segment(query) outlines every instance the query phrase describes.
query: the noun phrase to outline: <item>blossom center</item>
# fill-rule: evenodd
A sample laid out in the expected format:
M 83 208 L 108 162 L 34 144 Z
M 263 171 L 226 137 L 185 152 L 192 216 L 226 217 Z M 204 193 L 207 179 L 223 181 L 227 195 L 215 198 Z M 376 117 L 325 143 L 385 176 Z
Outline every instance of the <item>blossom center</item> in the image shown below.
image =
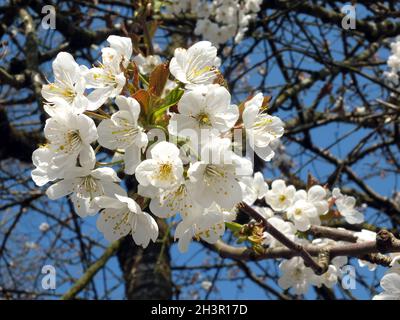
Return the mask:
M 159 168 L 159 173 L 158 175 L 160 180 L 166 180 L 171 176 L 172 172 L 172 164 L 170 163 L 162 163 Z
M 302 210 L 300 208 L 296 208 L 294 212 L 295 215 L 297 216 L 301 216 L 302 214 Z
M 69 130 L 66 134 L 65 139 L 66 145 L 60 145 L 59 149 L 62 151 L 67 151 L 65 152 L 73 151 L 77 150 L 81 146 L 82 140 L 80 136 L 79 131 L 75 130 Z M 65 150 L 66 146 L 68 146 L 67 150 Z
M 211 121 L 209 115 L 205 113 L 202 113 L 197 116 L 197 121 L 199 122 L 200 126 L 211 126 Z

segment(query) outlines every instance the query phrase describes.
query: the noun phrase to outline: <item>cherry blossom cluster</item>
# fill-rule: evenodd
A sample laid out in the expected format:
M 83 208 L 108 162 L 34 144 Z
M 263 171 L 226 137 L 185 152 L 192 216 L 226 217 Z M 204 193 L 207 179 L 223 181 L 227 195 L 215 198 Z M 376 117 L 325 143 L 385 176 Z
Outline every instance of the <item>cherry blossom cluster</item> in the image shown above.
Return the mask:
M 262 0 L 215 0 L 211 1 L 205 0 L 173 0 L 166 2 L 166 11 L 176 14 L 185 13 L 195 15 L 197 20 L 196 23 L 195 34 L 201 36 L 205 39 L 217 45 L 224 44 L 233 37 L 236 43 L 241 42 L 248 28 L 249 24 L 259 11 Z
M 220 74 L 218 68 L 220 61 L 217 55 L 217 49 L 205 41 L 197 43 L 188 49 L 177 48 L 168 67 L 155 57 L 132 56 L 133 49 L 130 38 L 111 36 L 107 39 L 109 46 L 102 49 L 101 62 L 91 68 L 78 64 L 71 55 L 65 52 L 59 53 L 53 63 L 54 81 L 42 87 L 42 94 L 45 101 L 44 109 L 50 117 L 46 121 L 44 132 L 47 143 L 35 150 L 32 157 L 35 168 L 32 172 L 32 178 L 38 186 L 52 182 L 46 193 L 51 200 L 69 196 L 78 215 L 84 217 L 98 214 L 97 226 L 107 239 L 112 241 L 131 233 L 136 244 L 146 247 L 151 240 L 156 241 L 159 227 L 153 217 L 142 209 L 148 206 L 153 214 L 161 218 L 170 218 L 178 214 L 182 219 L 176 227 L 175 238 L 179 240 L 179 248 L 184 252 L 193 237 L 214 243 L 224 234 L 225 222 L 235 220 L 235 206 L 242 201 L 245 195 L 240 184 L 241 178 L 252 176 L 252 161 L 232 151 L 232 131 L 235 127 L 244 129 L 250 146 L 262 159 L 269 160 L 275 155 L 269 144 L 283 135 L 283 124 L 280 118 L 267 114 L 262 94 L 257 94 L 240 107 L 231 103 L 231 96 L 227 89 L 219 83 Z M 117 166 L 127 175 L 134 175 L 139 186 L 129 198 L 115 170 Z M 95 158 L 104 153 L 110 154 L 111 162 L 101 162 Z M 166 135 L 161 138 L 158 134 L 160 130 Z M 172 80 L 166 72 L 171 72 Z
M 253 178 L 243 177 L 241 182 L 245 195 L 244 201 L 265 217 L 268 222 L 293 242 L 303 245 L 310 244 L 320 246 L 321 248 L 346 243 L 325 238 L 316 238 L 311 241 L 301 235 L 310 229 L 311 225 L 320 225 L 323 218 L 329 213 L 337 217 L 342 217 L 349 224 L 361 224 L 364 220 L 363 213 L 356 208 L 356 199 L 351 196 L 343 195 L 338 188 L 334 188 L 332 192 L 319 185 L 314 185 L 307 190 L 298 190 L 292 185 L 287 186 L 285 182 L 279 179 L 273 181 L 270 188 L 261 173 L 257 171 Z M 323 285 L 331 288 L 337 283 L 341 276 L 343 266 L 347 264 L 347 257 L 336 257 L 331 260 L 327 271 L 322 275 L 317 275 L 310 267 L 306 267 L 301 257 L 296 257 L 282 261 L 279 266 L 282 275 L 277 283 L 284 289 L 292 288 L 296 294 L 306 294 L 311 285 L 319 287 Z M 272 248 L 283 246 L 280 242 L 265 231 L 261 237 L 263 247 Z M 359 242 L 368 241 L 373 241 L 377 233 L 367 230 L 355 234 Z M 359 260 L 360 266 L 368 266 L 371 271 L 377 266 L 366 261 Z M 267 203 L 267 207 L 253 204 L 263 200 Z
M 394 87 L 398 87 L 399 83 L 400 67 L 400 38 L 396 38 L 396 40 L 390 44 L 391 50 L 391 54 L 388 59 L 387 64 L 389 68 L 389 71 L 385 72 L 384 75 L 386 80 L 389 84 L 390 85 Z
M 101 61 L 91 68 L 78 64 L 70 54 L 61 51 L 53 62 L 54 81 L 43 86 L 44 109 L 48 115 L 44 129 L 46 143 L 33 152 L 32 158 L 35 168 L 32 172 L 32 178 L 39 187 L 51 183 L 45 194 L 53 200 L 69 196 L 79 217 L 97 216 L 97 227 L 107 240 L 114 241 L 130 234 L 136 244 L 145 247 L 157 240 L 159 231 L 155 217 L 167 219 L 173 224 L 180 251 L 185 252 L 193 239 L 215 244 L 223 235 L 226 227 L 234 229 L 237 211 L 244 202 L 258 211 L 280 232 L 292 241 L 303 245 L 309 243 L 323 247 L 342 242 L 323 238 L 310 241 L 305 235 L 312 225 L 319 225 L 327 216 L 344 219 L 347 223 L 358 224 L 364 221 L 363 213 L 356 208 L 356 198 L 342 194 L 338 187 L 331 191 L 316 183 L 305 190 L 286 185 L 285 181 L 278 179 L 268 185 L 260 171 L 253 174 L 253 164 L 249 156 L 249 150 L 265 161 L 271 161 L 275 154 L 273 147 L 284 134 L 284 125 L 280 118 L 268 114 L 268 99 L 260 93 L 253 95 L 238 105 L 233 104 L 219 69 L 220 63 L 216 49 L 209 41 L 201 41 L 187 49 L 177 48 L 171 61 L 165 63 L 157 56 L 133 55 L 132 40 L 126 37 L 110 36 L 107 40 L 110 45 L 101 49 Z M 310 285 L 331 287 L 338 281 L 342 267 L 347 263 L 347 257 L 334 257 L 324 275 L 317 275 L 306 265 L 300 256 L 280 262 L 281 277 L 278 284 L 285 289 L 292 288 L 298 294 L 305 293 Z M 252 234 L 243 240 L 267 248 L 283 246 L 280 242 L 265 231 L 257 238 Z M 376 233 L 364 230 L 356 235 L 359 242 L 375 240 Z M 121 185 L 121 174 L 135 182 L 138 187 L 128 192 Z M 386 277 L 399 277 L 395 265 Z M 365 261 L 358 262 L 372 270 L 377 266 Z M 382 287 L 391 294 L 391 288 L 383 278 Z

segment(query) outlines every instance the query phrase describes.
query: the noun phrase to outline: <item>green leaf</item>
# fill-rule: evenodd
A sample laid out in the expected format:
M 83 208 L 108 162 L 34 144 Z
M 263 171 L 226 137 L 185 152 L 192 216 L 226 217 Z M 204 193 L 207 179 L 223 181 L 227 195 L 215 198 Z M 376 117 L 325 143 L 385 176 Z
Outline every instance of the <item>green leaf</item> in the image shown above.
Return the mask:
M 241 224 L 234 222 L 225 222 L 226 227 L 232 231 L 233 232 L 239 232 L 241 230 L 242 226 Z
M 180 99 L 182 96 L 184 91 L 182 88 L 178 87 L 174 89 L 166 96 L 163 103 L 153 114 L 153 119 L 155 119 L 162 114 L 171 107 L 177 104 Z

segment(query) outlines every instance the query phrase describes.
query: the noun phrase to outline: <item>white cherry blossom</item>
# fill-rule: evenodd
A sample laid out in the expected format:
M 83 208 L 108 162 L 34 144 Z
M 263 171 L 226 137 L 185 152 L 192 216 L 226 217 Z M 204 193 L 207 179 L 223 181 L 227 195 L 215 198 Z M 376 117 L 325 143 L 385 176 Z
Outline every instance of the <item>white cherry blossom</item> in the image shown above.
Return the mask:
M 184 93 L 178 104 L 178 109 L 179 113 L 173 113 L 168 126 L 168 129 L 171 134 L 185 137 L 192 134 L 195 138 L 200 139 L 202 129 L 214 130 L 218 133 L 222 133 L 227 131 L 232 128 L 238 119 L 239 115 L 238 109 L 236 105 L 231 105 L 231 95 L 224 87 L 217 85 L 209 85 L 205 86 L 201 85 L 196 87 L 192 90 Z
M 94 169 L 94 161 L 91 164 L 85 167 L 75 167 L 71 169 L 65 174 L 64 178 L 52 185 L 47 189 L 46 194 L 52 201 L 71 194 L 71 199 L 74 204 L 75 209 L 78 215 L 82 217 L 89 215 L 93 215 L 97 213 L 99 208 L 93 202 L 94 198 L 101 196 L 105 196 L 114 197 L 115 193 L 126 197 L 126 191 L 119 186 L 120 179 L 112 168 L 108 167 Z
M 178 245 L 180 252 L 186 252 L 192 239 L 196 238 L 197 240 L 201 239 L 209 243 L 214 243 L 225 233 L 225 222 L 234 220 L 236 216 L 235 214 L 224 210 L 214 203 L 209 208 L 197 211 L 184 218 L 178 225 L 175 232 L 175 240 L 179 238 Z
M 248 175 L 252 173 L 252 166 L 250 161 L 244 158 L 238 156 L 231 151 L 231 143 L 229 139 L 214 138 L 203 147 L 201 160 L 191 164 L 187 174 L 194 185 L 196 200 L 200 205 L 206 208 L 210 206 L 214 201 L 223 208 L 232 208 L 243 199 L 242 189 L 237 178 L 238 171 L 244 175 Z
M 305 200 L 302 199 L 298 200 L 291 206 L 287 210 L 287 217 L 294 222 L 296 229 L 300 231 L 305 231 L 309 229 L 312 223 L 312 219 L 318 217 L 318 212 L 315 206 L 311 203 Z
M 95 157 L 94 151 L 90 144 L 97 140 L 98 136 L 96 127 L 94 121 L 84 114 L 74 114 L 71 112 L 66 111 L 64 112 L 59 112 L 51 118 L 47 119 L 44 131 L 45 136 L 48 141 L 48 147 L 54 154 L 52 163 L 57 167 L 62 167 L 75 164 L 78 157 L 81 165 L 85 166 L 93 161 Z
M 288 260 L 282 261 L 279 267 L 282 274 L 278 281 L 279 286 L 283 289 L 293 288 L 296 295 L 305 294 L 308 292 L 309 288 L 313 283 L 314 273 L 311 269 L 305 266 L 302 258 L 298 257 L 295 257 Z
M 107 240 L 111 242 L 130 234 L 136 244 L 146 248 L 151 240 L 155 242 L 158 236 L 158 225 L 152 216 L 141 210 L 140 206 L 132 199 L 128 197 L 116 194 L 115 198 L 111 197 L 103 196 L 95 198 L 94 201 L 98 207 L 103 209 L 100 213 L 96 223 L 97 227 L 104 235 Z
M 179 149 L 174 144 L 163 141 L 156 144 L 151 150 L 151 159 L 147 159 L 140 163 L 135 172 L 136 178 L 141 185 L 146 186 L 151 185 L 158 188 L 166 189 L 170 189 L 180 184 L 183 178 L 183 163 L 179 156 Z
M 209 41 L 199 41 L 188 49 L 178 48 L 174 51 L 174 56 L 171 61 L 169 66 L 171 74 L 178 80 L 187 85 L 186 86 L 187 89 L 194 85 L 205 84 L 209 84 L 213 82 L 217 76 L 216 68 L 220 66 L 220 60 L 217 56 L 217 50 Z
M 141 159 L 142 152 L 147 145 L 148 139 L 142 128 L 138 123 L 138 119 L 140 111 L 140 105 L 136 100 L 130 97 L 125 97 L 120 95 L 116 97 L 115 101 L 120 110 L 113 114 L 110 119 L 103 120 L 98 127 L 98 132 L 99 136 L 98 140 L 99 144 L 111 150 L 120 149 L 124 149 L 124 153 L 123 158 L 125 166 L 125 173 L 129 174 L 133 174 Z
M 291 185 L 287 187 L 285 181 L 279 179 L 274 181 L 273 181 L 271 185 L 271 189 L 267 191 L 265 198 L 267 204 L 271 206 L 273 210 L 280 211 L 284 211 L 292 205 L 296 191 L 295 187 Z
M 356 202 L 355 198 L 351 196 L 343 195 L 338 188 L 336 188 L 332 191 L 332 195 L 335 199 L 335 203 L 338 210 L 348 223 L 353 224 L 358 224 L 363 222 L 364 220 L 364 216 L 362 213 L 355 209 Z
M 41 92 L 42 96 L 51 104 L 61 99 L 66 102 L 65 108 L 70 110 L 74 113 L 83 113 L 88 107 L 88 99 L 84 94 L 86 84 L 81 69 L 74 59 L 71 54 L 64 52 L 60 52 L 52 64 L 54 75 L 54 82 L 43 86 Z
M 269 144 L 282 136 L 284 132 L 283 123 L 279 117 L 268 115 L 262 108 L 263 96 L 260 92 L 250 100 L 245 103 L 245 105 L 242 117 L 244 126 L 246 130 L 246 135 L 250 145 L 258 156 L 265 161 L 269 161 L 273 158 L 275 154 Z
M 261 172 L 256 172 L 253 177 L 242 177 L 239 182 L 242 188 L 243 197 L 243 201 L 247 203 L 248 205 L 252 205 L 256 200 L 260 200 L 265 197 L 268 190 L 268 185 L 265 181 L 263 176 Z
M 32 178 L 36 185 L 41 186 L 46 185 L 49 181 L 53 181 L 62 176 L 63 172 L 61 168 L 54 165 L 53 159 L 55 155 L 53 151 L 52 151 L 46 146 L 41 146 L 33 152 L 32 157 L 32 161 L 35 168 L 31 173 Z
M 170 189 L 160 189 L 158 193 L 154 193 L 151 197 L 150 205 L 150 209 L 152 213 L 161 218 L 168 218 L 173 216 L 178 213 L 184 218 L 189 216 L 192 212 L 196 212 L 200 210 L 200 207 L 194 199 L 192 195 L 195 190 L 192 190 L 193 188 L 192 184 L 188 181 L 187 181 L 174 188 Z
M 326 199 L 327 194 L 325 189 L 318 185 L 316 185 L 311 187 L 308 191 L 302 190 L 296 191 L 293 201 L 293 205 L 288 208 L 287 213 L 288 218 L 294 222 L 297 229 L 301 231 L 305 231 L 310 228 L 311 224 L 315 224 L 319 225 L 320 221 L 319 216 L 328 213 L 329 205 Z
M 133 58 L 133 60 L 136 64 L 138 68 L 140 73 L 146 75 L 150 74 L 154 69 L 156 66 L 162 63 L 161 57 L 157 55 L 150 55 L 146 56 L 146 57 L 141 54 L 139 54 Z
M 120 94 L 126 82 L 125 76 L 121 66 L 126 68 L 129 62 L 132 52 L 132 44 L 130 38 L 111 36 L 106 40 L 110 43 L 110 47 L 102 48 L 102 62 L 99 67 L 96 67 L 86 70 L 84 74 L 87 82 L 86 87 L 94 89 L 88 96 L 89 102 L 89 110 L 95 110 L 104 104 L 108 98 L 113 98 Z

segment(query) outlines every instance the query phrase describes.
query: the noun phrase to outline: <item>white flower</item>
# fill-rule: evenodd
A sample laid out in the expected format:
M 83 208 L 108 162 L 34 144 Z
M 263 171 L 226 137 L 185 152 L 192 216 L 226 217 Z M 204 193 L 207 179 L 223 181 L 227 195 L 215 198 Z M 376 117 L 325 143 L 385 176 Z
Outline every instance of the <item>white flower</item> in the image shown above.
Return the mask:
M 397 264 L 389 269 L 382 278 L 380 284 L 384 291 L 379 294 L 374 296 L 372 300 L 400 300 L 400 264 Z
M 140 163 L 135 172 L 136 178 L 141 185 L 146 186 L 151 185 L 158 188 L 166 189 L 170 189 L 180 184 L 183 178 L 183 166 L 182 161 L 179 156 L 179 149 L 174 144 L 163 141 L 156 144 L 151 150 L 151 159 L 147 159 Z
M 44 222 L 40 224 L 39 229 L 41 232 L 45 232 L 49 230 L 50 228 L 49 224 L 45 222 Z
M 348 223 L 353 224 L 359 224 L 363 222 L 364 218 L 363 214 L 355 209 L 356 201 L 354 197 L 341 194 L 340 190 L 339 188 L 335 188 L 332 193 L 332 195 L 335 199 L 335 203 L 338 210 Z
M 309 229 L 312 223 L 312 219 L 318 217 L 318 212 L 314 205 L 306 200 L 302 199 L 298 200 L 291 206 L 287 210 L 287 215 L 289 219 L 293 221 L 297 230 L 301 231 L 305 231 Z
M 212 287 L 212 283 L 209 281 L 204 281 L 201 283 L 201 287 L 205 290 L 207 291 Z
M 119 108 L 119 111 L 113 114 L 110 119 L 103 120 L 98 127 L 98 132 L 99 136 L 98 140 L 99 144 L 111 150 L 120 149 L 124 149 L 125 151 L 123 158 L 125 166 L 125 173 L 129 174 L 133 174 L 138 164 L 140 163 L 142 150 L 147 146 L 148 140 L 147 136 L 139 125 L 138 120 L 140 109 L 139 103 L 131 97 L 117 96 L 115 100 L 116 103 Z
M 49 143 L 48 148 L 55 154 L 52 160 L 55 166 L 62 167 L 70 164 L 75 165 L 78 155 L 80 164 L 84 166 L 93 161 L 95 154 L 93 149 L 90 144 L 94 142 L 98 137 L 97 130 L 94 121 L 86 115 L 82 114 L 77 115 L 66 111 L 57 113 L 53 117 L 46 120 L 44 131 L 45 136 Z
M 287 209 L 287 214 L 288 218 L 292 220 L 295 224 L 296 228 L 301 231 L 305 231 L 310 228 L 311 224 L 315 224 L 319 225 L 320 221 L 319 216 L 328 213 L 329 205 L 326 199 L 326 191 L 322 186 L 316 185 L 310 188 L 307 193 L 305 190 L 300 190 L 296 191 L 293 202 L 293 205 Z
M 186 217 L 177 225 L 174 238 L 179 239 L 178 244 L 179 249 L 182 253 L 187 251 L 192 238 L 200 239 L 200 238 L 209 243 L 215 243 L 225 233 L 225 222 L 235 220 L 235 214 L 222 210 L 219 206 L 213 203 L 209 208 L 195 212 Z
M 169 66 L 171 74 L 178 80 L 187 85 L 186 87 L 189 88 L 193 85 L 206 84 L 213 83 L 217 75 L 215 68 L 220 65 L 220 60 L 217 56 L 217 50 L 209 41 L 199 41 L 188 49 L 178 48 L 174 51 L 174 56 L 171 61 Z
M 132 43 L 131 38 L 112 35 L 107 38 L 107 40 L 109 43 L 111 48 L 116 51 L 122 64 L 125 69 L 128 65 L 132 54 Z M 112 56 L 111 59 L 113 59 Z
M 76 212 L 82 217 L 89 215 L 94 215 L 100 209 L 93 203 L 93 199 L 100 196 L 104 196 L 114 197 L 115 193 L 126 197 L 126 192 L 117 184 L 120 180 L 115 172 L 112 168 L 108 167 L 93 169 L 95 162 L 92 162 L 91 164 L 85 167 L 75 167 L 69 170 L 65 175 L 64 179 L 57 182 L 48 188 L 46 193 L 49 198 L 53 200 L 60 198 L 67 195 L 72 194 L 71 199 L 74 204 Z
M 314 272 L 309 268 L 305 266 L 302 258 L 298 257 L 295 257 L 288 260 L 284 260 L 279 266 L 282 276 L 279 278 L 278 283 L 281 288 L 287 290 L 285 289 L 293 288 L 296 294 L 298 295 L 307 293 L 309 286 L 313 284 Z
M 154 69 L 156 66 L 162 63 L 160 56 L 156 55 L 150 55 L 145 57 L 141 54 L 136 55 L 133 60 L 136 64 L 138 68 L 140 73 L 146 75 L 150 74 Z
M 68 163 L 62 168 L 55 165 L 53 161 L 55 154 L 48 146 L 41 146 L 33 152 L 32 157 L 32 162 L 36 168 L 31 172 L 32 179 L 36 185 L 41 186 L 46 185 L 49 181 L 53 181 L 63 176 L 65 170 L 74 165 L 74 162 Z
M 265 161 L 270 161 L 273 157 L 275 153 L 269 145 L 273 141 L 281 137 L 284 132 L 284 126 L 282 121 L 278 117 L 269 115 L 262 110 L 261 110 L 263 99 L 263 95 L 260 93 L 245 103 L 245 108 L 242 115 L 244 126 L 246 130 L 246 136 L 250 145 L 258 156 Z
M 219 133 L 225 132 L 232 128 L 236 122 L 239 116 L 239 112 L 236 105 L 230 105 L 231 97 L 229 93 L 224 87 L 217 85 L 208 85 L 206 86 L 198 86 L 190 91 L 185 92 L 178 103 L 178 109 L 179 113 L 172 114 L 168 128 L 169 132 L 174 135 L 186 137 L 191 134 L 194 138 L 201 139 L 201 129 L 214 130 Z
M 193 188 L 190 183 L 191 182 L 187 181 L 181 184 L 174 188 L 165 190 L 161 189 L 158 193 L 153 193 L 151 201 L 149 206 L 152 213 L 161 218 L 168 218 L 173 216 L 178 213 L 184 218 L 190 215 L 192 212 L 200 210 L 199 205 L 195 202 L 193 198 L 192 193 L 197 191 L 188 190 Z
M 283 211 L 292 205 L 296 191 L 295 187 L 291 185 L 287 187 L 285 182 L 282 180 L 274 180 L 271 185 L 271 189 L 267 191 L 265 199 L 268 205 L 270 205 L 274 210 L 279 211 Z
M 256 172 L 253 177 L 242 177 L 239 182 L 241 186 L 243 195 L 243 201 L 247 203 L 248 205 L 252 205 L 255 201 L 264 198 L 268 190 L 268 185 L 265 181 L 263 176 L 261 172 Z
M 190 165 L 188 172 L 189 179 L 194 183 L 194 187 L 196 200 L 202 207 L 209 207 L 214 201 L 223 208 L 231 208 L 241 201 L 243 198 L 242 190 L 237 179 L 238 174 L 248 175 L 252 173 L 252 166 L 250 161 L 235 154 L 230 150 L 231 144 L 229 139 L 214 138 L 203 147 L 201 155 L 201 160 Z
M 356 232 L 355 235 L 357 237 L 357 241 L 358 243 L 374 241 L 376 240 L 376 233 L 372 231 L 364 229 L 362 229 L 361 232 Z M 361 268 L 367 266 L 370 271 L 374 271 L 377 267 L 377 265 L 368 261 L 358 259 L 358 262 Z
M 304 190 L 299 190 L 296 192 L 294 201 L 301 200 L 299 199 L 305 200 L 309 202 L 316 208 L 318 215 L 324 215 L 328 212 L 329 208 L 329 205 L 327 199 L 326 201 L 327 193 L 326 191 L 322 186 L 318 185 L 313 185 L 307 192 Z
M 41 92 L 43 97 L 49 102 L 52 103 L 60 99 L 64 100 L 66 103 L 66 108 L 75 113 L 83 113 L 88 107 L 88 98 L 84 95 L 85 85 L 85 81 L 79 66 L 71 55 L 65 52 L 60 52 L 57 56 L 52 65 L 55 79 L 54 82 L 47 85 L 43 85 Z
M 98 67 L 91 68 L 85 72 L 85 78 L 87 82 L 87 88 L 92 88 L 94 89 L 88 96 L 89 102 L 90 104 L 88 110 L 95 110 L 105 103 L 108 98 L 113 98 L 120 94 L 126 82 L 125 76 L 121 66 L 126 68 L 132 53 L 132 44 L 130 38 L 111 36 L 107 39 L 111 46 L 102 49 L 102 64 Z
M 278 230 L 282 233 L 288 238 L 293 241 L 295 241 L 296 237 L 295 235 L 296 231 L 295 227 L 294 227 L 293 223 L 284 220 L 280 217 L 279 216 L 275 216 L 268 219 L 268 222 L 272 225 Z M 264 232 L 263 236 L 264 236 L 263 244 L 268 246 L 272 248 L 275 247 L 282 246 L 282 244 L 267 232 Z
M 114 198 L 105 196 L 96 198 L 94 201 L 98 207 L 103 209 L 99 216 L 96 224 L 98 228 L 104 235 L 107 240 L 111 242 L 119 239 L 131 233 L 133 239 L 136 244 L 146 248 L 151 240 L 155 242 L 158 236 L 158 226 L 155 220 L 147 213 L 141 210 L 140 206 L 131 198 L 116 194 Z

